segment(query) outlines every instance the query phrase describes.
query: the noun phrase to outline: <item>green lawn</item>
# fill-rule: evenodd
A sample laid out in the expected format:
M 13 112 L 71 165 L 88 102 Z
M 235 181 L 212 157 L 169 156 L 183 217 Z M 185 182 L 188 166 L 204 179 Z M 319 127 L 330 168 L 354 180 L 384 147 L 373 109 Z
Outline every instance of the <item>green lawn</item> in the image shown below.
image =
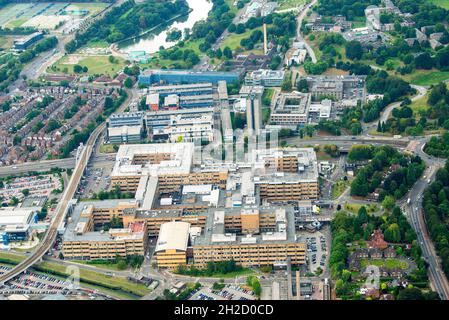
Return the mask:
M 206 277 L 211 278 L 209 277 L 216 278 L 233 278 L 241 276 L 251 275 L 254 274 L 254 270 L 247 268 L 243 268 L 242 270 L 226 273 L 225 274 L 221 273 L 215 273 L 211 275 L 210 274 L 206 275 L 196 275 L 191 277 Z M 187 275 L 185 276 L 189 276 L 191 275 Z
M 122 271 L 118 268 L 118 264 L 116 263 L 90 263 L 87 261 L 77 260 L 73 260 L 73 262 L 74 262 L 87 265 L 94 267 L 116 271 Z
M 427 93 L 426 95 L 412 102 L 409 106 L 413 111 L 414 114 L 419 114 L 421 110 L 422 111 L 426 111 L 429 107 L 428 102 L 427 104 L 428 96 L 429 94 Z
M 18 19 L 16 20 L 12 20 L 7 23 L 7 27 L 14 28 L 20 27 L 22 25 L 28 20 L 26 19 Z
M 92 15 L 97 13 L 106 8 L 107 4 L 105 3 L 100 2 L 80 3 L 72 2 L 66 9 L 70 15 L 73 14 L 69 11 L 83 10 L 87 10 L 89 11 L 89 15 Z
M 278 0 L 279 5 L 278 10 L 281 10 L 295 8 L 299 6 L 300 5 L 305 3 L 305 0 Z
M 124 59 L 115 56 L 115 62 L 113 63 L 109 62 L 109 56 L 87 56 L 82 58 L 76 63 L 83 67 L 86 66 L 88 69 L 87 73 L 82 73 L 86 75 L 102 74 L 112 76 L 122 70 L 125 66 Z M 73 68 L 75 64 L 67 63 L 69 58 L 66 56 L 59 60 L 56 64 L 52 66 L 51 71 L 56 72 L 65 73 L 64 70 L 67 69 L 67 74 L 74 74 Z
M 99 153 L 100 152 L 101 153 L 114 153 L 117 151 L 114 148 L 114 144 L 104 144 L 100 145 Z
M 337 181 L 332 187 L 332 189 L 331 193 L 332 199 L 335 199 L 339 197 L 346 189 L 349 185 L 349 181 L 339 180 L 341 181 Z
M 353 21 L 352 22 L 352 27 L 354 28 L 358 28 L 365 27 L 366 25 L 366 18 L 364 17 L 355 17 Z
M 354 214 L 357 214 L 359 209 L 363 206 L 362 204 L 354 203 L 345 203 L 344 205 L 344 209 Z M 379 207 L 375 204 L 367 204 L 369 205 L 364 205 L 368 213 L 370 213 L 375 212 L 379 210 Z
M 449 0 L 427 0 L 430 2 L 445 9 L 449 10 Z
M 232 33 L 222 42 L 221 46 L 220 46 L 222 50 L 226 47 L 228 47 L 233 51 L 239 47 L 240 47 L 240 43 L 242 39 L 250 37 L 251 33 L 257 30 L 258 30 L 262 31 L 262 27 L 259 27 L 254 29 L 248 30 L 241 34 L 238 34 Z
M 397 259 L 364 259 L 362 260 L 361 261 L 361 267 L 363 268 L 369 265 L 373 265 L 379 267 L 384 267 L 388 269 L 394 269 L 399 268 L 403 270 L 407 269 L 410 265 L 405 261 L 404 261 Z
M 404 80 L 405 80 L 413 84 L 418 85 L 427 86 L 438 83 L 449 79 L 449 71 L 429 70 L 417 70 L 412 73 L 408 75 L 403 76 Z
M 107 48 L 111 45 L 106 41 L 101 40 L 97 40 L 95 41 L 89 41 L 86 45 L 82 46 L 85 48 L 89 47 L 90 48 Z

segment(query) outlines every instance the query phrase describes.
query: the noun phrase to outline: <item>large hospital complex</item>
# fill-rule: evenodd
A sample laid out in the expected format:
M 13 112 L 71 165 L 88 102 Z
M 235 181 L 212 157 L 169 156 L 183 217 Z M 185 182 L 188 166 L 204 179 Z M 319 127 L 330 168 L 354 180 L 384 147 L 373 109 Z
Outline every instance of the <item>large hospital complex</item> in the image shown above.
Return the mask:
M 312 201 L 317 200 L 319 191 L 317 161 L 313 148 L 297 148 L 253 150 L 251 163 L 215 164 L 205 165 L 194 163 L 194 143 L 122 144 L 117 153 L 111 179 L 113 185 L 135 194 L 133 199 L 81 202 L 73 206 L 63 237 L 63 255 L 69 259 L 96 259 L 145 253 L 149 237 L 158 237 L 153 258 L 158 267 L 174 268 L 182 263 L 202 268 L 207 262 L 232 259 L 245 266 L 284 265 L 288 261 L 293 264 L 305 263 L 305 243 L 296 237 L 298 205 L 312 207 Z M 104 231 L 101 226 L 116 217 L 123 222 L 123 228 L 114 228 Z

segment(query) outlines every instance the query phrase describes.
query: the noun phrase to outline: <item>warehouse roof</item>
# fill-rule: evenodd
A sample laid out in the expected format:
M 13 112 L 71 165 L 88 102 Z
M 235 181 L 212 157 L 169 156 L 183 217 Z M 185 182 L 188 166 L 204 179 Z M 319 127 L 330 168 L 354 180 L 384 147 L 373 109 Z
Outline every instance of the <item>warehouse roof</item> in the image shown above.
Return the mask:
M 161 225 L 158 239 L 155 251 L 156 252 L 167 250 L 171 250 L 186 251 L 188 243 L 190 227 L 190 223 L 184 222 L 172 221 Z

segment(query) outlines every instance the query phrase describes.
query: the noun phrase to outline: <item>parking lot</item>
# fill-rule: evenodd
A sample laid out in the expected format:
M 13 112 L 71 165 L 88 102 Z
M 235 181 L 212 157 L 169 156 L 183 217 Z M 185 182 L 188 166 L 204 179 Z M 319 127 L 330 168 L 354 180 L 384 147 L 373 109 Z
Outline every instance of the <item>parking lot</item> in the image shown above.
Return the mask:
M 7 296 L 8 295 L 17 294 L 38 296 L 55 295 L 57 294 L 67 296 L 73 296 L 86 295 L 91 299 L 96 299 L 101 298 L 110 299 L 110 297 L 99 294 L 91 290 L 80 288 L 74 288 L 71 282 L 52 276 L 45 274 L 31 272 L 27 271 L 27 272 L 6 283 L 4 286 L 0 286 L 0 294 Z M 0 264 L 0 275 L 12 268 L 9 266 Z
M 110 174 L 112 170 L 113 163 L 111 161 L 111 165 L 109 165 L 102 167 L 91 166 L 87 168 L 85 174 L 82 178 L 79 187 L 79 193 L 82 198 L 91 198 L 95 192 L 96 193 L 102 190 L 107 191 L 110 189 L 110 185 L 111 181 L 110 178 Z
M 256 298 L 253 292 L 249 290 L 243 288 L 239 286 L 231 285 L 226 285 L 223 289 L 219 291 L 215 291 L 208 287 L 202 287 L 189 298 L 189 300 L 255 300 Z
M 307 258 L 310 272 L 315 272 L 319 267 L 324 270 L 325 268 L 328 255 L 328 251 L 326 238 L 324 234 L 320 232 L 317 232 L 312 235 L 306 236 L 307 250 L 307 254 L 308 252 Z

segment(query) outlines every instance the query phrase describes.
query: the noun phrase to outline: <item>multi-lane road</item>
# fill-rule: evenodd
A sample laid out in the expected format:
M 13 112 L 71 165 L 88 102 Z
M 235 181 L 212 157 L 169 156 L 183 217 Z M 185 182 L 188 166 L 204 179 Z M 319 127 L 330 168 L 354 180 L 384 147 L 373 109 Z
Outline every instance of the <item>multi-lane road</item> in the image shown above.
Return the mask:
M 28 162 L 23 163 L 9 166 L 0 167 L 0 176 L 6 176 L 25 173 L 34 171 L 39 172 L 47 171 L 53 168 L 59 168 L 63 169 L 74 168 L 76 162 L 74 157 L 70 158 L 58 159 L 51 160 L 47 160 Z M 109 162 L 114 160 L 115 154 L 100 154 L 95 156 L 94 161 L 98 164 Z

